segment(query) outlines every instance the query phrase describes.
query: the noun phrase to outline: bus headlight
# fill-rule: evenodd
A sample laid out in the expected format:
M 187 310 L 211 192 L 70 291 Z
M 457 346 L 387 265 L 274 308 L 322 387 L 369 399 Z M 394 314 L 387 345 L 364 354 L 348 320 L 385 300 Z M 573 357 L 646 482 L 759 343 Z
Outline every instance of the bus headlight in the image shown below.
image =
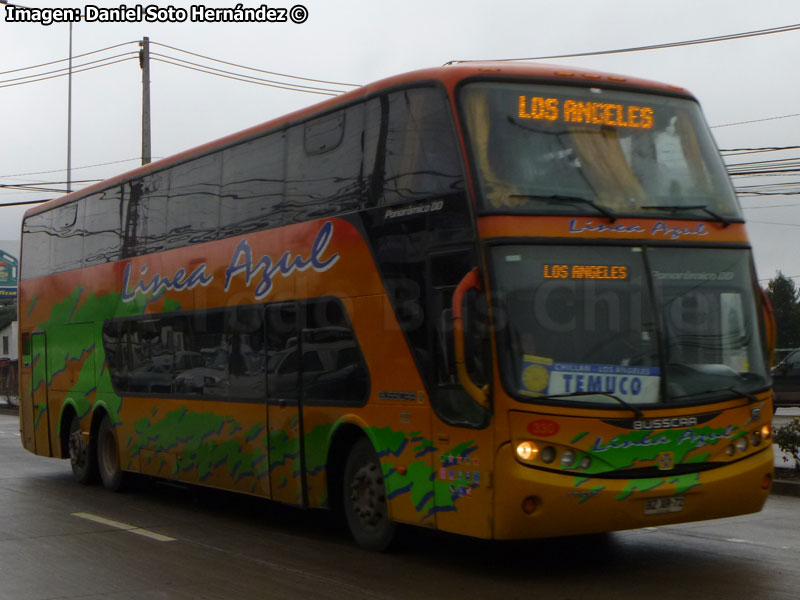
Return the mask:
M 746 436 L 742 436 L 735 442 L 736 450 L 743 452 L 747 449 L 749 444 L 748 440 Z
M 561 456 L 561 463 L 562 467 L 569 467 L 573 465 L 575 461 L 576 456 L 574 451 L 570 450 L 565 450 Z

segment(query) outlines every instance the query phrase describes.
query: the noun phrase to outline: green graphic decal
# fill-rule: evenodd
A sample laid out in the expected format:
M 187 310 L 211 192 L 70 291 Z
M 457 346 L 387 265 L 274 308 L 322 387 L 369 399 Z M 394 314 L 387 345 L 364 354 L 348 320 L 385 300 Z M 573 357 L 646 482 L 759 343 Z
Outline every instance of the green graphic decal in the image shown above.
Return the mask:
M 93 391 L 100 390 L 106 392 L 105 403 L 112 423 L 118 424 L 122 398 L 114 394 L 102 344 L 102 329 L 104 320 L 108 318 L 138 315 L 144 312 L 149 300 L 141 296 L 130 302 L 123 302 L 120 294 L 114 293 L 102 296 L 96 296 L 78 287 L 64 300 L 55 304 L 51 310 L 48 320 L 38 324 L 38 329 L 46 331 L 47 345 L 47 355 L 46 366 L 43 355 L 35 356 L 32 380 L 32 390 L 46 384 L 58 390 L 59 376 L 71 368 L 79 368 L 79 374 L 74 384 L 66 390 L 70 401 L 64 404 L 74 406 L 79 415 L 88 414 L 93 401 Z M 164 312 L 177 309 L 180 305 L 172 300 L 164 300 Z
M 669 477 L 633 480 L 629 482 L 623 491 L 617 496 L 616 500 L 623 500 L 629 497 L 636 492 L 642 492 L 651 490 L 661 486 L 671 485 L 674 486 L 672 490 L 665 490 L 665 494 L 681 494 L 695 486 L 700 485 L 699 479 L 700 473 L 689 474 Z
M 153 422 L 145 418 L 135 424 L 136 437 L 131 445 L 131 456 L 136 456 L 144 449 L 159 453 L 180 453 L 171 476 L 196 471 L 198 481 L 205 481 L 216 469 L 224 468 L 229 476 L 236 481 L 249 477 L 259 478 L 267 474 L 269 469 L 266 445 L 265 424 L 261 423 L 250 429 L 249 435 L 256 435 L 248 441 L 256 441 L 261 437 L 261 443 L 254 444 L 254 452 L 243 452 L 242 442 L 230 438 L 230 431 L 241 431 L 241 425 L 229 416 L 221 416 L 211 413 L 197 413 L 185 408 L 168 413 L 164 419 Z
M 661 430 L 657 432 L 650 430 L 635 431 L 613 437 L 607 441 L 600 437 L 596 439 L 587 453 L 593 459 L 590 468 L 581 471 L 587 475 L 603 473 L 608 471 L 633 467 L 639 462 L 653 462 L 664 453 L 671 453 L 674 464 L 693 462 L 700 462 L 700 458 L 709 456 L 707 449 L 723 440 L 730 440 L 741 433 L 738 426 L 730 425 L 726 427 L 701 427 L 686 429 Z M 707 450 L 696 454 L 692 454 L 701 448 Z M 582 454 L 575 462 L 579 465 Z

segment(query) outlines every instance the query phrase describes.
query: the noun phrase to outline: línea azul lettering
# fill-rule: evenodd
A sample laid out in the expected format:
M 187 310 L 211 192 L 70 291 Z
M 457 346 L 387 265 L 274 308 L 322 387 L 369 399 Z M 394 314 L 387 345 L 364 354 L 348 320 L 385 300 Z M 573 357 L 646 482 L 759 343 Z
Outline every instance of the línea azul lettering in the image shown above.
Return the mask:
M 225 272 L 225 292 L 229 288 L 235 276 L 244 275 L 245 279 L 245 284 L 248 288 L 260 272 L 261 278 L 254 290 L 255 299 L 260 300 L 266 297 L 272 291 L 274 276 L 279 275 L 285 278 L 297 271 L 304 271 L 310 267 L 317 272 L 324 272 L 333 266 L 338 260 L 340 254 L 336 253 L 324 260 L 323 255 L 327 249 L 333 234 L 333 223 L 329 221 L 322 226 L 313 243 L 308 258 L 303 258 L 300 254 L 292 256 L 291 251 L 285 251 L 277 261 L 273 261 L 272 257 L 268 255 L 263 255 L 254 263 L 252 251 L 247 239 L 243 239 L 236 247 L 230 263 Z

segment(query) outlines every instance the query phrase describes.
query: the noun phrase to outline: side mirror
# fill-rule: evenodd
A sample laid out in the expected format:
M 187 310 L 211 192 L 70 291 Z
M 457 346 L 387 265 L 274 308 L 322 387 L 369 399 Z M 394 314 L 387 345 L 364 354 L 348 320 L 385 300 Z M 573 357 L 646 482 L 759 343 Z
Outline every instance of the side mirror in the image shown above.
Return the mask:
M 475 402 L 484 408 L 489 408 L 489 402 L 488 385 L 479 386 L 471 379 L 466 365 L 465 354 L 464 316 L 464 308 L 465 296 L 469 290 L 482 290 L 478 268 L 472 268 L 464 277 L 453 292 L 452 307 L 454 346 L 454 357 L 457 375 L 460 384 Z

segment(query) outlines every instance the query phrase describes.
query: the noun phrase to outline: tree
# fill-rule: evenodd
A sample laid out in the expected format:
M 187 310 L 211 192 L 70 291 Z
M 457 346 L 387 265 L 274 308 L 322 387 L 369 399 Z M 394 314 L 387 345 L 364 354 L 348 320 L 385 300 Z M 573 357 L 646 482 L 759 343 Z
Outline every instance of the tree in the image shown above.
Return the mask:
M 792 348 L 800 346 L 800 301 L 798 297 L 798 291 L 793 280 L 787 277 L 778 271 L 777 276 L 769 281 L 767 288 L 767 294 L 773 307 L 777 328 L 777 348 Z

